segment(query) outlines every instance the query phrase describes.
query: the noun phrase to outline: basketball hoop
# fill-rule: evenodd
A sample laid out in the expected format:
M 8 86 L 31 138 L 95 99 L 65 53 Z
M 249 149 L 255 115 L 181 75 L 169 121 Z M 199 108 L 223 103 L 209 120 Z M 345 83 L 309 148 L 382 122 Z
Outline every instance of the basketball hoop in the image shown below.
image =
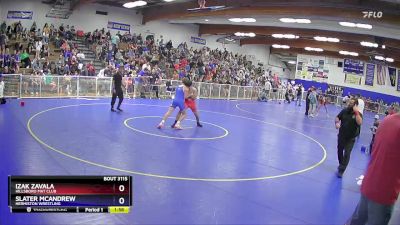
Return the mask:
M 213 11 L 218 10 L 227 9 L 228 7 L 222 5 L 218 6 L 211 6 L 207 7 L 206 4 L 206 0 L 198 0 L 199 7 L 197 8 L 187 9 L 187 11 L 194 12 L 209 11 Z
M 203 9 L 207 6 L 205 6 L 206 4 L 206 0 L 198 0 L 199 8 L 199 9 Z

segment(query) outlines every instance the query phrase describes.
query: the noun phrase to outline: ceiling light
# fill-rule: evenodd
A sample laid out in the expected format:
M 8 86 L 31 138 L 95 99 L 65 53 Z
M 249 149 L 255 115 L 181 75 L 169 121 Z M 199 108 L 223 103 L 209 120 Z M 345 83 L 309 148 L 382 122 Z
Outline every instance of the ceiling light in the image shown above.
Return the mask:
M 392 58 L 388 58 L 390 57 L 386 58 L 382 56 L 375 56 L 375 59 L 383 61 L 392 62 L 394 62 L 394 59 Z
M 359 54 L 355 52 L 341 51 L 339 51 L 339 54 L 346 55 L 354 56 L 358 56 Z
M 210 20 L 206 19 L 204 20 L 207 22 Z
M 235 36 L 244 37 L 255 37 L 256 35 L 256 34 L 252 32 L 248 33 L 237 32 L 236 31 Z
M 240 22 L 243 21 L 239 18 L 230 18 L 229 21 L 234 22 Z
M 287 45 L 285 45 L 273 44 L 272 47 L 275 48 L 289 49 L 291 47 Z
M 360 42 L 361 45 L 367 47 L 372 47 L 377 48 L 378 46 L 378 44 L 376 43 L 367 42 L 363 41 L 364 42 Z
M 322 52 L 324 50 L 320 48 L 305 47 L 305 50 L 310 51 Z
M 244 23 L 245 22 L 251 23 L 256 22 L 256 19 L 252 18 L 244 18 L 242 19 Z
M 272 37 L 277 38 L 281 38 L 292 39 L 296 39 L 300 37 L 292 34 L 272 34 Z
M 328 42 L 336 42 L 336 43 L 341 41 L 337 38 L 327 38 Z
M 283 38 L 284 35 L 282 34 L 272 34 L 272 37 L 277 38 Z
M 385 45 L 382 45 L 382 49 L 385 49 L 386 48 Z
M 297 21 L 295 19 L 291 18 L 281 18 L 280 21 L 286 23 L 294 23 Z
M 308 24 L 312 22 L 308 19 L 296 19 L 296 22 L 299 23 L 307 23 Z
M 315 36 L 314 39 L 318 41 L 327 41 L 327 38 L 325 37 Z
M 388 62 L 394 62 L 394 59 L 392 58 L 386 58 L 385 60 Z
M 337 38 L 333 38 L 325 37 L 315 36 L 314 39 L 318 41 L 329 42 L 338 42 L 341 41 Z
M 340 22 L 338 23 L 342 26 L 351 27 L 356 27 L 356 24 L 355 23 L 347 22 Z
M 288 61 L 289 64 L 296 64 L 296 61 Z
M 174 0 L 164 0 L 164 2 L 172 2 L 176 0 Z
M 368 29 L 372 29 L 372 25 L 366 24 L 361 24 L 357 23 L 356 26 L 358 28 Z
M 143 6 L 147 5 L 147 2 L 145 1 L 143 1 L 139 0 L 141 1 L 128 2 L 124 4 L 123 3 L 123 7 L 127 8 L 131 8 Z
M 256 19 L 252 18 L 230 18 L 229 21 L 237 23 L 244 22 L 248 23 L 252 23 L 256 22 Z
M 340 22 L 338 23 L 342 26 L 349 27 L 354 27 L 366 29 L 372 29 L 372 25 L 368 24 L 353 23 L 351 22 Z
M 286 18 L 281 18 L 280 21 L 286 23 L 310 23 L 312 22 L 308 19 L 302 19 Z

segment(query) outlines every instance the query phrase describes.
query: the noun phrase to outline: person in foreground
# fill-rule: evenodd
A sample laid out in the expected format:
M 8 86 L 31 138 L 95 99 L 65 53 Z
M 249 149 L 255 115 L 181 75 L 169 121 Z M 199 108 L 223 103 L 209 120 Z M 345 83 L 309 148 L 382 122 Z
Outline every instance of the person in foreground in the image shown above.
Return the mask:
M 337 174 L 338 177 L 341 178 L 346 169 L 350 159 L 351 152 L 355 143 L 356 138 L 360 132 L 360 127 L 363 121 L 362 114 L 359 112 L 357 98 L 353 98 L 349 100 L 347 108 L 343 109 L 337 116 L 335 120 L 336 129 L 339 129 L 337 151 L 339 164 Z
M 361 198 L 352 216 L 347 224 L 350 225 L 362 225 L 366 224 L 371 225 L 387 225 L 391 218 L 394 206 L 400 192 L 400 113 L 396 113 L 384 119 L 379 126 L 375 137 L 371 159 L 361 186 Z
M 163 128 L 166 120 L 172 114 L 176 107 L 179 107 L 180 112 L 179 110 L 178 114 L 180 114 L 179 118 L 175 124 L 174 128 L 178 129 L 182 129 L 180 125 L 180 122 L 185 119 L 186 115 L 185 99 L 189 97 L 190 95 L 190 88 L 192 83 L 188 78 L 184 78 L 183 77 L 182 82 L 183 85 L 178 86 L 176 89 L 175 95 L 171 105 L 168 110 L 163 117 L 161 122 L 160 123 L 157 127 L 159 129 Z

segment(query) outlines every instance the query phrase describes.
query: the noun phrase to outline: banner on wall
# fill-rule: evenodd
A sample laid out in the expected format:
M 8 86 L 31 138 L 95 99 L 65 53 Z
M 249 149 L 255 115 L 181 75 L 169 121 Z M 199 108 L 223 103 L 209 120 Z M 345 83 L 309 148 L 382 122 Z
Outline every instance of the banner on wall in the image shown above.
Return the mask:
M 201 38 L 197 37 L 193 37 L 192 35 L 191 40 L 191 42 L 194 43 L 204 45 L 206 45 L 206 39 Z
M 361 79 L 362 77 L 358 75 L 350 74 L 345 74 L 345 83 L 357 85 L 361 85 Z
M 387 67 L 386 67 L 382 65 L 378 64 L 377 67 L 377 84 L 380 85 L 385 85 L 386 79 Z
M 396 68 L 388 67 L 388 73 L 390 81 L 390 85 L 393 87 L 397 86 L 396 85 Z
M 325 61 L 325 57 L 318 57 L 303 55 L 305 56 L 298 56 L 297 58 L 296 75 L 296 79 L 300 79 L 304 80 L 315 81 L 325 83 L 327 83 L 329 74 L 329 69 Z
M 365 85 L 372 86 L 373 86 L 374 81 L 375 69 L 375 64 L 368 64 L 367 63 L 366 68 Z
M 397 91 L 400 91 L 400 69 L 398 69 L 397 73 L 398 71 L 397 78 Z
M 357 74 L 362 76 L 364 72 L 364 62 L 359 60 L 348 59 L 344 59 L 344 63 L 343 72 L 347 74 L 348 73 Z
M 33 16 L 33 11 L 8 11 L 7 18 L 8 19 L 26 19 L 31 20 Z
M 130 26 L 129 24 L 125 24 L 114 22 L 109 21 L 107 27 L 108 29 L 112 29 L 117 30 L 126 31 L 130 33 Z

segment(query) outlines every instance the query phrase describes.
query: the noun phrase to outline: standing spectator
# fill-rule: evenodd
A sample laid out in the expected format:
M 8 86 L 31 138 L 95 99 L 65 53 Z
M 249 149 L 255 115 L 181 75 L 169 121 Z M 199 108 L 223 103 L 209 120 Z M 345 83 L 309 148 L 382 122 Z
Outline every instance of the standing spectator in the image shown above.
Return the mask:
M 373 126 L 370 128 L 372 133 L 372 137 L 369 150 L 371 151 L 368 153 L 372 154 L 373 145 L 375 138 L 376 132 L 378 128 L 380 123 L 379 119 L 379 115 L 375 115 Z
M 43 40 L 44 44 L 48 44 L 49 43 L 50 29 L 50 28 L 47 23 L 46 23 L 44 27 L 43 28 Z
M 296 105 L 301 106 L 302 98 L 303 88 L 301 84 L 300 84 L 297 89 L 296 92 L 297 99 L 295 100 L 297 101 L 296 104 Z
M 265 83 L 266 96 L 268 100 L 270 98 L 272 89 L 272 85 L 270 81 L 268 79 Z
M 314 117 L 316 112 L 317 99 L 317 95 L 315 87 L 312 87 L 311 90 L 311 92 L 308 97 L 309 101 L 309 109 L 308 116 L 310 117 Z
M 272 82 L 272 86 L 273 94 L 272 100 L 274 100 L 278 101 L 278 92 L 279 86 L 278 81 L 274 80 L 272 81 L 270 82 Z
M 365 106 L 365 103 L 363 99 L 362 99 L 360 94 L 357 94 L 356 97 L 358 100 L 358 107 L 361 114 L 363 115 L 364 110 Z
M 351 152 L 353 148 L 355 142 L 355 138 L 359 135 L 360 131 L 360 127 L 362 123 L 363 118 L 361 113 L 359 112 L 357 99 L 353 98 L 349 100 L 347 108 L 343 109 L 337 116 L 335 119 L 336 129 L 339 129 L 338 138 L 338 146 L 337 144 L 338 152 L 338 158 L 339 164 L 337 174 L 338 177 L 341 178 L 346 169 L 350 159 Z
M 2 74 L 0 74 L 0 102 L 1 104 L 5 104 L 6 102 L 5 98 L 4 97 L 4 90 L 5 84 L 3 80 Z
M 361 198 L 350 221 L 350 225 L 364 225 L 366 224 L 387 225 L 390 221 L 395 202 L 396 202 L 400 192 L 400 114 L 398 113 L 383 120 L 377 131 L 374 145 L 373 146 L 374 150 L 361 187 Z
M 36 51 L 35 58 L 38 58 L 39 60 L 40 56 L 40 55 L 42 48 L 43 45 L 41 40 L 38 39 L 35 43 L 35 49 Z
M 2 51 L 0 49 L 0 68 L 3 68 L 5 66 L 4 63 L 4 55 Z

